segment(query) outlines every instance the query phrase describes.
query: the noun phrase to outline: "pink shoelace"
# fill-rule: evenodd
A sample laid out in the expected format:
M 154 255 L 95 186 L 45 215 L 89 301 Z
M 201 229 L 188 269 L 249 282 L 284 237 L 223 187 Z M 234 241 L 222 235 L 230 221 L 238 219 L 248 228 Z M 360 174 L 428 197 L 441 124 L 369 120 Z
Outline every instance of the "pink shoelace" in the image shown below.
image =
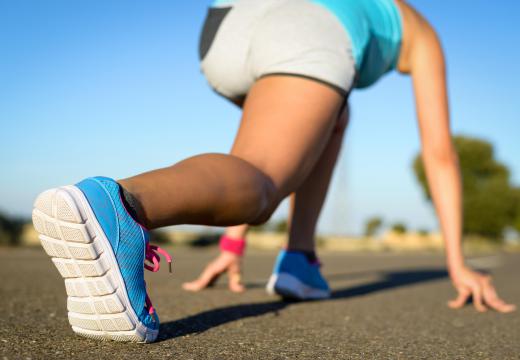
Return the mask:
M 161 259 L 159 254 L 164 256 L 169 265 L 169 272 L 172 273 L 172 259 L 170 255 L 163 249 L 157 246 L 146 243 L 145 258 L 144 268 L 148 270 L 153 272 L 157 272 L 160 268 L 160 261 Z M 150 316 L 155 312 L 155 310 L 149 297 L 146 293 L 146 305 L 148 309 Z M 153 265 L 146 264 L 146 261 L 147 261 Z

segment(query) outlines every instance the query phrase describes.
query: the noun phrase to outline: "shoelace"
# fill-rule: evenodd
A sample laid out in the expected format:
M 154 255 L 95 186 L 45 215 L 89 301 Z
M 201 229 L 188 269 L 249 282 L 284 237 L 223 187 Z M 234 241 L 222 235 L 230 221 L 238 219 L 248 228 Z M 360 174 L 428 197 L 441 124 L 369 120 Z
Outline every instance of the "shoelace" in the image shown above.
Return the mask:
M 159 254 L 164 256 L 169 265 L 169 272 L 172 273 L 172 259 L 168 252 L 161 248 L 157 246 L 147 243 L 145 251 L 145 259 L 144 268 L 148 270 L 153 272 L 157 272 L 160 268 L 160 261 L 161 259 Z M 155 310 L 149 297 L 147 293 L 145 299 L 148 310 L 151 316 L 155 311 Z M 146 263 L 146 261 L 154 265 L 153 266 Z

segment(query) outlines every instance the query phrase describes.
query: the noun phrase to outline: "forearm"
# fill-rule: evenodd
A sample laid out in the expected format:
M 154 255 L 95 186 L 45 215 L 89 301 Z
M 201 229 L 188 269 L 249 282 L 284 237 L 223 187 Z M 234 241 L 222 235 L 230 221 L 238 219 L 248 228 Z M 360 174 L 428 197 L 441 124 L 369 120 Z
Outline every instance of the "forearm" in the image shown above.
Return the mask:
M 423 20 L 421 25 L 413 31 L 413 40 L 408 46 L 406 57 L 402 63 L 408 65 L 413 81 L 422 146 L 422 155 L 430 192 L 437 213 L 446 247 L 447 264 L 452 282 L 459 296 L 448 304 L 453 308 L 463 307 L 471 295 L 474 305 L 478 311 L 486 311 L 486 305 L 500 312 L 510 312 L 515 310 L 515 306 L 504 302 L 497 294 L 488 275 L 484 275 L 465 267 L 461 242 L 463 215 L 462 205 L 463 199 L 460 171 L 456 152 L 451 139 L 449 106 L 444 55 L 435 31 Z
M 449 105 L 447 89 L 446 70 L 443 51 L 437 36 L 432 28 L 426 27 L 423 32 L 417 35 L 416 44 L 411 53 L 411 72 L 413 80 L 423 153 L 422 154 L 431 195 L 435 206 L 446 247 L 447 264 L 451 274 L 464 266 L 461 246 L 462 222 L 462 194 L 461 179 L 456 152 L 451 139 Z
M 441 230 L 445 243 L 447 264 L 449 272 L 452 273 L 463 267 L 464 263 L 461 240 L 462 234 L 462 192 L 461 179 L 457 155 L 452 147 L 442 156 L 431 154 L 426 150 L 423 151 L 423 159 L 430 189 L 431 194 L 440 224 Z

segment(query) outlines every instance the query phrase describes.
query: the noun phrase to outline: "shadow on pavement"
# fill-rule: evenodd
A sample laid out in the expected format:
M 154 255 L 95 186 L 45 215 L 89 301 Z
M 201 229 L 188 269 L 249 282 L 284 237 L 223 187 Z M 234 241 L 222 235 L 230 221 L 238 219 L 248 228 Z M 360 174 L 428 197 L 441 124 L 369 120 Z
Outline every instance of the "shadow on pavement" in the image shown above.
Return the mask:
M 277 300 L 263 303 L 243 304 L 224 307 L 207 311 L 178 320 L 168 322 L 161 324 L 159 337 L 156 341 L 162 341 L 191 334 L 201 333 L 215 327 L 245 318 L 258 316 L 270 313 L 277 315 L 279 311 L 292 304 L 293 302 Z M 446 271 L 435 269 L 426 269 L 421 270 L 394 272 L 376 272 L 382 279 L 375 282 L 337 290 L 333 291 L 331 298 L 323 301 L 327 301 L 354 297 L 395 288 L 446 278 L 448 275 Z M 341 276 L 338 273 L 334 276 Z

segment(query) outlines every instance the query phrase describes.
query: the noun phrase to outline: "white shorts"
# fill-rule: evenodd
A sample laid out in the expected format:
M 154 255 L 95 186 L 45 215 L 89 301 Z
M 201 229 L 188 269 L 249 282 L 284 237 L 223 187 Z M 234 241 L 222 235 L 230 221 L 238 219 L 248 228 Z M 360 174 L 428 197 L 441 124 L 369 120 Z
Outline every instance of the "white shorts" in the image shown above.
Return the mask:
M 328 85 L 346 96 L 353 86 L 356 72 L 351 43 L 348 34 L 336 16 L 325 8 L 308 0 L 238 0 L 231 6 L 210 8 L 201 37 L 200 48 L 201 68 L 211 86 L 220 94 L 234 101 L 244 98 L 256 80 L 267 75 L 291 75 L 312 79 Z

